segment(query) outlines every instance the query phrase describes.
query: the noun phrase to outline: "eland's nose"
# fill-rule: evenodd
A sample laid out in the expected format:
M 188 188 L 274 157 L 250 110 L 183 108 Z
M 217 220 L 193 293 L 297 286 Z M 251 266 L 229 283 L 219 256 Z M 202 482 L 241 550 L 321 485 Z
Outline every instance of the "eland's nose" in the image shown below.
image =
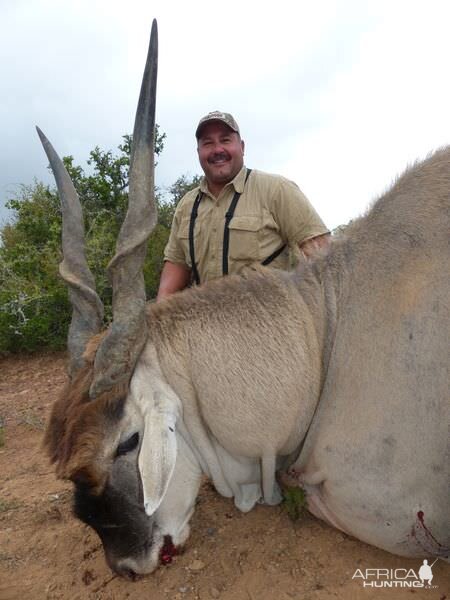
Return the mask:
M 127 566 L 116 566 L 114 569 L 117 574 L 122 577 L 130 581 L 134 581 L 138 580 L 141 576 L 136 573 L 133 569 Z
M 113 559 L 110 555 L 106 557 L 108 564 L 113 571 L 119 576 L 130 581 L 136 581 L 143 576 L 136 572 L 135 567 L 134 561 L 128 559 L 118 558 Z

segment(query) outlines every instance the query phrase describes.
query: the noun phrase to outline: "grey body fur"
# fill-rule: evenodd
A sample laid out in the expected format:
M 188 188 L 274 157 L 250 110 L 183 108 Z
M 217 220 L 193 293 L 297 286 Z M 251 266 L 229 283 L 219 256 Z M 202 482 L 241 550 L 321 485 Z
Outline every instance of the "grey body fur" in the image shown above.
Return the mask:
M 449 389 L 450 205 L 450 150 L 446 148 L 408 170 L 375 205 L 368 214 L 348 227 L 343 238 L 335 241 L 329 255 L 299 269 L 296 273 L 251 273 L 246 280 L 231 277 L 149 307 L 148 318 L 151 343 L 155 346 L 165 378 L 182 400 L 186 426 L 197 432 L 206 426 L 218 443 L 233 455 L 274 461 L 274 457 L 295 456 L 292 471 L 310 495 L 310 510 L 339 528 L 392 552 L 408 555 L 446 555 L 450 542 L 450 526 L 448 518 L 448 458 L 447 435 Z M 266 495 L 273 481 L 266 485 L 262 466 L 263 489 Z M 419 514 L 423 513 L 426 529 L 421 528 Z M 425 530 L 434 532 L 435 544 Z

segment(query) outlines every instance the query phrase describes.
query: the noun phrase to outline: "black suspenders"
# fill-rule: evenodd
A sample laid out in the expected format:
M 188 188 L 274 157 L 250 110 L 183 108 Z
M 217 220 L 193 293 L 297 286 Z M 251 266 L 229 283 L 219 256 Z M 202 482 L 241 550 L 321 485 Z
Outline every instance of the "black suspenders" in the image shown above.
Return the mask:
M 231 202 L 228 210 L 225 216 L 225 221 L 223 241 L 222 274 L 227 276 L 228 272 L 228 263 L 229 241 L 229 224 L 234 214 L 236 206 L 241 195 L 241 194 L 236 191 Z M 246 178 L 245 177 L 244 188 L 248 179 L 252 169 L 247 169 Z
M 200 190 L 192 207 L 189 226 L 189 250 L 192 268 L 192 273 L 194 281 L 198 286 L 200 283 L 200 279 L 195 258 L 194 234 L 195 224 L 198 214 L 198 207 L 204 194 Z M 224 276 L 228 274 L 229 235 L 229 226 L 230 222 L 233 217 L 237 204 L 241 194 L 236 191 L 225 215 L 225 221 L 223 243 L 223 247 L 222 270 Z M 280 255 L 287 245 L 283 245 L 263 261 L 261 265 L 267 265 Z M 252 170 L 247 169 L 244 187 Z
M 286 244 L 284 244 L 280 247 L 270 255 L 261 263 L 263 266 L 267 266 L 269 264 L 279 256 L 283 251 L 286 247 Z
M 200 279 L 195 259 L 194 234 L 195 222 L 197 218 L 198 214 L 198 208 L 203 195 L 202 191 L 199 191 L 194 203 L 191 214 L 189 228 L 189 249 L 192 268 L 192 273 L 195 284 L 198 285 L 200 284 Z

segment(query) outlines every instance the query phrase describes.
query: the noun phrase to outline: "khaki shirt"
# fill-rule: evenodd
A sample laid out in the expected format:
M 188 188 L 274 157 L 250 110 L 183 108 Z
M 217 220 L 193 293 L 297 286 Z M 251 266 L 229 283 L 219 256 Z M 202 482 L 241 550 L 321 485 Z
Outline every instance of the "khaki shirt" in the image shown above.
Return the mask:
M 201 282 L 221 277 L 225 216 L 236 190 L 241 194 L 229 226 L 229 243 L 228 264 L 229 274 L 238 273 L 246 266 L 262 262 L 284 244 L 288 245 L 279 256 L 270 263 L 271 267 L 289 269 L 289 249 L 311 238 L 329 232 L 312 206 L 296 184 L 280 176 L 253 170 L 245 184 L 246 167 L 243 167 L 233 180 L 225 185 L 216 199 L 209 191 L 204 177 L 199 186 L 187 193 L 181 200 L 176 209 L 168 243 L 165 249 L 164 259 L 171 262 L 184 264 L 191 268 L 189 245 L 189 230 L 192 208 L 199 191 L 204 193 L 199 205 L 194 234 L 195 258 Z

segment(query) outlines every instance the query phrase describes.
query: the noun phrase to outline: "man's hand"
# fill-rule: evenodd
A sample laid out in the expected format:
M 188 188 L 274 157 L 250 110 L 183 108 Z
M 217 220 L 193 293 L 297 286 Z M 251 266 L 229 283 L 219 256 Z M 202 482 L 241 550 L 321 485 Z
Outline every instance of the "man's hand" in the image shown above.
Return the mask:
M 157 302 L 178 291 L 182 290 L 190 283 L 191 271 L 186 265 L 172 262 L 166 261 L 162 270 L 158 292 L 156 300 Z
M 331 235 L 328 233 L 326 233 L 307 240 L 301 244 L 299 244 L 300 249 L 307 260 L 315 256 L 327 254 L 330 246 L 331 240 Z

